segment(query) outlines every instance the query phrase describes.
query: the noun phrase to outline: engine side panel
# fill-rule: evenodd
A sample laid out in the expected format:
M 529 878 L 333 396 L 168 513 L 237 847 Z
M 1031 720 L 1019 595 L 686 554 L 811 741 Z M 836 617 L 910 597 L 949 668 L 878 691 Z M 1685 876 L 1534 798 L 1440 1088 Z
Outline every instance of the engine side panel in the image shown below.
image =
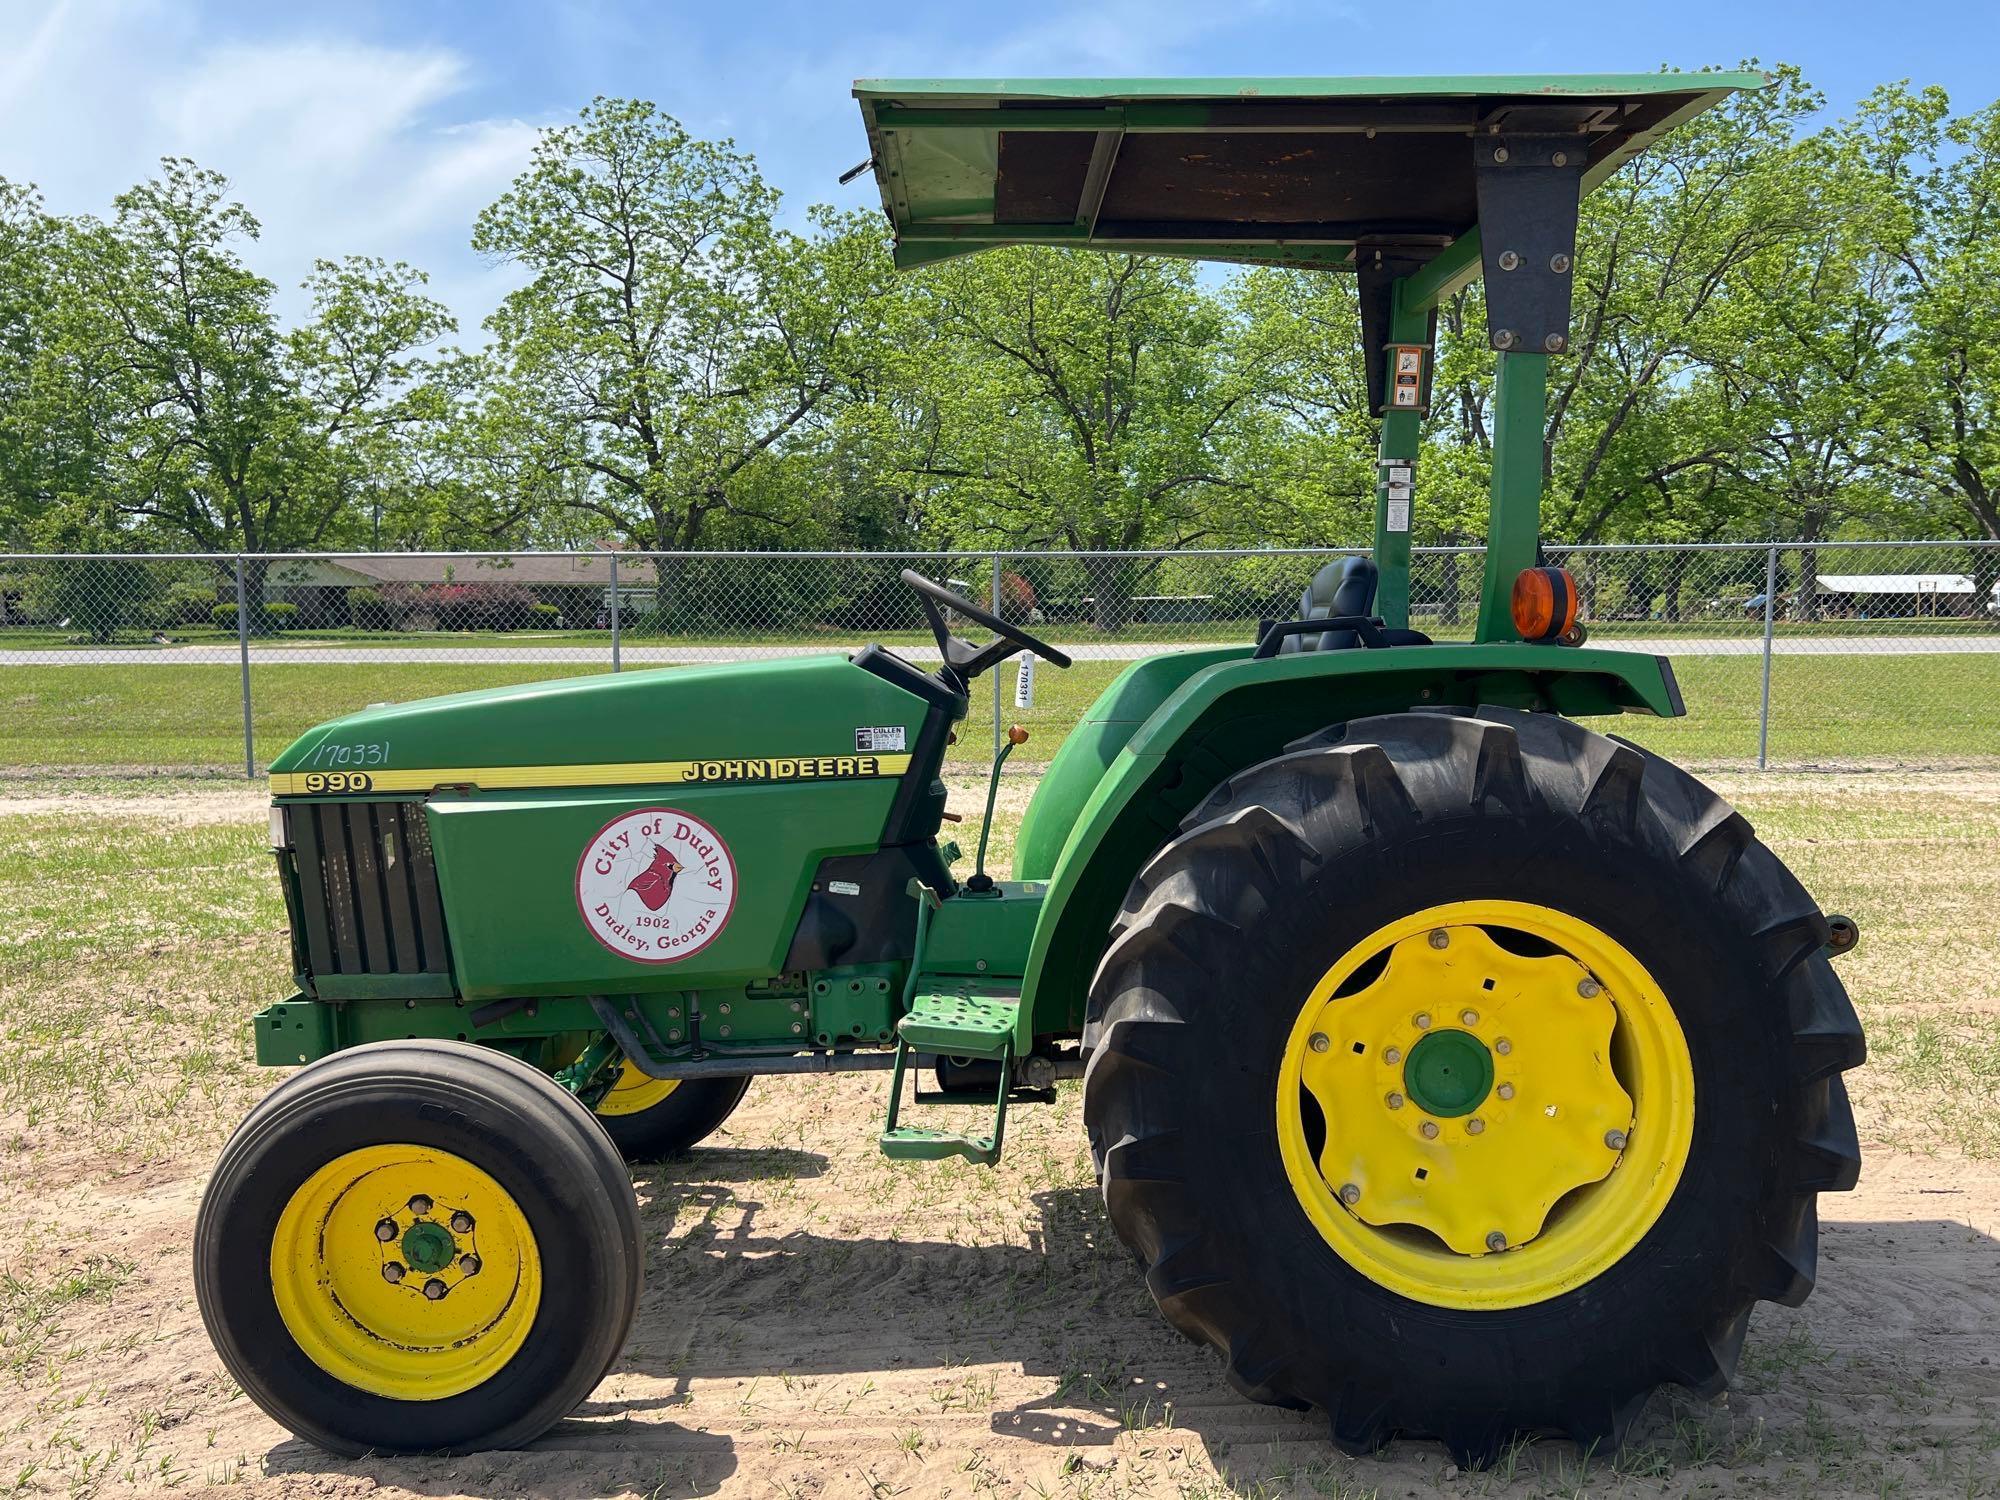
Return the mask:
M 747 982 L 779 974 L 820 861 L 874 849 L 897 785 L 891 778 L 764 785 L 631 787 L 599 794 L 539 793 L 432 799 L 427 808 L 459 993 L 474 1001 L 515 995 L 540 996 L 685 990 Z

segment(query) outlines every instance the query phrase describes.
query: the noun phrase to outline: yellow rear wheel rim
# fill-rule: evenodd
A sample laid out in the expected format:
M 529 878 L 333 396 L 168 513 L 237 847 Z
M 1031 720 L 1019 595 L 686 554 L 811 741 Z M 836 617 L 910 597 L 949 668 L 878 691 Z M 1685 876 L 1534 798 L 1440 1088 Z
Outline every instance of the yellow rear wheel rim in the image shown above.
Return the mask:
M 330 1160 L 295 1191 L 280 1216 L 271 1251 L 270 1272 L 277 1309 L 292 1338 L 312 1362 L 350 1387 L 403 1401 L 441 1400 L 473 1389 L 506 1366 L 529 1336 L 539 1304 L 542 1271 L 533 1230 L 515 1200 L 485 1171 L 458 1156 L 423 1146 L 398 1144 L 360 1148 Z
M 680 1086 L 680 1080 L 653 1078 L 644 1073 L 629 1058 L 624 1061 L 618 1077 L 611 1089 L 595 1106 L 596 1113 L 603 1116 L 621 1116 L 639 1113 L 659 1105 Z
M 1684 1169 L 1693 1134 L 1695 1080 L 1685 1036 L 1659 983 L 1629 951 L 1592 924 L 1556 909 L 1522 902 L 1486 900 L 1441 904 L 1384 926 L 1341 955 L 1312 989 L 1286 1042 L 1277 1099 L 1280 1148 L 1288 1177 L 1307 1217 L 1341 1258 L 1378 1284 L 1416 1301 L 1451 1308 L 1498 1309 L 1534 1304 L 1585 1284 L 1629 1254 L 1664 1212 Z

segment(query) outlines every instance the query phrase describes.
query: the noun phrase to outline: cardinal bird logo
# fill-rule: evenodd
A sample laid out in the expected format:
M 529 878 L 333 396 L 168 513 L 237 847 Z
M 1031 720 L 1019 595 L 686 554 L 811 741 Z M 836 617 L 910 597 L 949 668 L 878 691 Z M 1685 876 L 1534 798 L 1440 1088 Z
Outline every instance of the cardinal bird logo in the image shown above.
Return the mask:
M 656 843 L 654 858 L 648 867 L 629 882 L 627 889 L 637 894 L 649 911 L 658 912 L 666 904 L 672 893 L 677 875 L 683 871 L 684 866 L 673 858 L 666 848 Z

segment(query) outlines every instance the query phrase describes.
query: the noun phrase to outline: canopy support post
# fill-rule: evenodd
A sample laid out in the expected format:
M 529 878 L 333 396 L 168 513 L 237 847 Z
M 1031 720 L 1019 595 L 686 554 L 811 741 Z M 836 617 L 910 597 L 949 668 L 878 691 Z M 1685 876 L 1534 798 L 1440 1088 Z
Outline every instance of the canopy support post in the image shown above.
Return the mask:
M 1436 318 L 1434 309 L 1410 306 L 1405 296 L 1406 279 L 1393 273 L 1407 268 L 1384 258 L 1357 253 L 1365 355 L 1374 362 L 1369 383 L 1371 403 L 1380 416 L 1373 557 L 1379 572 L 1376 613 L 1391 628 L 1408 628 L 1415 469 L 1421 447 L 1422 422 L 1429 395 Z M 1416 382 L 1398 383 L 1399 362 L 1407 367 L 1409 350 L 1418 350 Z
M 1520 571 L 1535 565 L 1539 550 L 1539 511 L 1543 485 L 1544 439 L 1548 355 L 1538 352 L 1498 354 L 1494 403 L 1488 538 L 1475 639 L 1481 642 L 1518 640 L 1511 609 L 1512 585 Z

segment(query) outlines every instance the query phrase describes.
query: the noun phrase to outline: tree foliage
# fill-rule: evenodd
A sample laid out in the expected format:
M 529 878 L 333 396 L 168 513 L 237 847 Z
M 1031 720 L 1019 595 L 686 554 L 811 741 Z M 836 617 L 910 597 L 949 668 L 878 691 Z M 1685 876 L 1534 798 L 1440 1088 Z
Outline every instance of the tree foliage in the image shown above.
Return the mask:
M 51 216 L 33 187 L 0 181 L 0 538 L 8 546 L 253 551 L 342 546 L 936 547 L 1104 550 L 1353 542 L 1371 529 L 1375 441 L 1352 281 L 1322 274 L 1201 269 L 1171 260 L 1013 248 L 892 274 L 880 215 L 816 208 L 792 220 L 748 153 L 695 135 L 645 101 L 600 98 L 542 137 L 518 178 L 471 226 L 473 246 L 520 276 L 471 351 L 444 346 L 456 324 L 411 266 L 352 256 L 319 261 L 292 322 L 252 263 L 258 223 L 219 174 L 180 158 L 115 199 L 106 218 Z M 1544 450 L 1546 534 L 1568 541 L 1944 534 L 2000 538 L 2000 104 L 1957 114 L 1941 90 L 1888 85 L 1837 120 L 1796 70 L 1777 69 L 1773 87 L 1738 97 L 1657 143 L 1587 198 L 1580 227 L 1572 350 L 1553 362 Z M 1477 285 L 1445 304 L 1415 518 L 1420 542 L 1476 540 L 1486 517 L 1493 365 Z M 1144 581 L 1141 564 L 1119 565 L 1090 582 L 1100 613 L 1119 614 Z

